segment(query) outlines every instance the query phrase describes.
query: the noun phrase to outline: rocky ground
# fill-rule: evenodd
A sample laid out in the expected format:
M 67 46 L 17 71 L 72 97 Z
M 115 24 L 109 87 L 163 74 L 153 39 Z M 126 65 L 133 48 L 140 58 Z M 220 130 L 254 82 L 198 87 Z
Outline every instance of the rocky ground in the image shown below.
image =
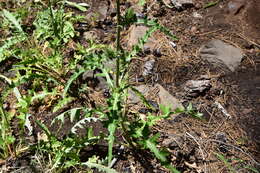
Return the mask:
M 156 107 L 158 104 L 171 105 L 172 109 L 179 107 L 186 107 L 191 102 L 194 108 L 203 114 L 203 120 L 182 114 L 172 115 L 170 120 L 161 121 L 153 130 L 160 133 L 160 146 L 168 148 L 171 154 L 171 161 L 180 172 L 200 172 L 217 173 L 230 171 L 227 165 L 217 156 L 222 155 L 227 159 L 236 172 L 252 172 L 260 169 L 260 44 L 260 3 L 255 0 L 222 0 L 214 2 L 207 0 L 149 0 L 144 7 L 139 6 L 135 0 L 130 0 L 122 2 L 122 10 L 132 7 L 139 16 L 146 15 L 151 19 L 157 19 L 160 24 L 168 28 L 177 36 L 178 40 L 172 40 L 164 34 L 158 31 L 149 40 L 145 45 L 142 54 L 132 60 L 130 71 L 131 83 L 150 100 Z M 88 39 L 94 39 L 101 43 L 114 44 L 115 36 L 115 11 L 114 2 L 109 0 L 94 0 L 86 2 L 91 5 L 89 11 L 83 14 L 90 20 L 91 26 L 86 28 L 81 24 L 75 26 L 81 34 L 80 41 L 84 45 Z M 118 172 L 166 172 L 149 154 L 145 153 L 136 154 L 126 149 L 120 156 L 114 167 Z M 124 31 L 122 41 L 124 46 L 127 50 L 139 40 L 145 33 L 147 28 L 141 25 L 135 25 Z M 145 116 L 146 110 L 141 107 L 140 101 L 136 95 L 130 92 L 129 103 L 132 107 L 132 111 L 138 111 Z M 104 81 L 100 80 L 93 88 L 99 92 L 105 89 Z M 255 170 L 246 169 L 246 165 L 257 169 Z M 84 0 L 74 0 L 79 3 Z M 87 80 L 89 74 L 84 74 Z M 101 101 L 103 96 L 99 94 Z

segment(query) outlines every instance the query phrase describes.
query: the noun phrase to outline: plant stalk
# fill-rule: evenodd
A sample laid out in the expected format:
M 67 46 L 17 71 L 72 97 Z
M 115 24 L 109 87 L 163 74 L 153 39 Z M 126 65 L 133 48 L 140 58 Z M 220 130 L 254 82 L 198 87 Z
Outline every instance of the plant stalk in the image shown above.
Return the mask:
M 117 17 L 117 30 L 116 45 L 117 55 L 116 59 L 117 57 L 116 62 L 116 85 L 117 89 L 119 87 L 119 83 L 120 69 L 120 34 L 121 30 L 120 19 L 121 14 L 120 11 L 120 0 L 116 0 Z

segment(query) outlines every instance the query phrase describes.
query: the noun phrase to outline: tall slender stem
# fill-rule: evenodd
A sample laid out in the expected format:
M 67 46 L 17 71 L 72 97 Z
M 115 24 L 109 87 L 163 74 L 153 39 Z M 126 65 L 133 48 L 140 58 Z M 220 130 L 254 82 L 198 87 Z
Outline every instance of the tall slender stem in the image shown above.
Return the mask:
M 120 0 L 116 0 L 117 16 L 117 36 L 116 43 L 117 55 L 116 59 L 117 57 L 116 64 L 116 86 L 117 88 L 119 87 L 119 83 L 120 67 L 120 30 L 121 32 L 120 18 L 121 14 L 120 13 Z

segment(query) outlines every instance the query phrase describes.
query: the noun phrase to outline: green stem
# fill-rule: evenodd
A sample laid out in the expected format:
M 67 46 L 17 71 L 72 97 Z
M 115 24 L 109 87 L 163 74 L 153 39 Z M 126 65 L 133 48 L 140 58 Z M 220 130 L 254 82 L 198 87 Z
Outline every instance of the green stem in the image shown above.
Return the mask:
M 120 69 L 120 33 L 121 29 L 120 22 L 120 0 L 118 0 L 116 1 L 117 15 L 117 36 L 116 43 L 117 55 L 116 59 L 117 57 L 116 66 L 116 85 L 117 89 L 119 87 L 119 83 Z
M 51 0 L 49 0 L 49 7 L 51 19 L 52 20 L 52 24 L 54 31 L 55 36 L 59 36 L 57 34 L 57 27 L 54 15 L 53 13 L 52 4 Z
M 4 111 L 3 106 L 2 108 L 2 104 L 1 102 L 0 111 L 0 116 L 1 114 L 4 118 L 5 125 L 7 125 L 9 127 L 10 126 L 7 116 Z

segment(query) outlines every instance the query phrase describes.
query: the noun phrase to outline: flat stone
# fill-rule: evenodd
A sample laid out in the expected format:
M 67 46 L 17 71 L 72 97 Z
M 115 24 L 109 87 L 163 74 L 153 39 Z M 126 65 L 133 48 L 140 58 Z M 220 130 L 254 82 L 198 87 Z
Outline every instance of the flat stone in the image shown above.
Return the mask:
M 157 102 L 160 104 L 166 106 L 170 106 L 171 110 L 173 111 L 178 108 L 183 108 L 182 104 L 181 104 L 180 100 L 179 100 L 173 96 L 159 84 L 155 84 L 155 86 L 154 87 L 145 85 L 136 86 L 135 89 L 136 89 L 146 97 L 152 92 L 156 91 L 154 90 L 158 91 L 157 96 L 159 101 Z M 141 99 L 131 90 L 129 90 L 129 97 L 128 97 L 130 105 L 131 104 L 136 104 L 141 102 Z
M 220 40 L 211 40 L 200 48 L 200 52 L 201 58 L 202 58 L 213 64 L 214 67 L 219 68 L 220 68 L 226 71 L 230 71 L 234 72 L 235 70 L 239 65 L 243 57 L 243 55 L 242 51 L 238 48 L 235 47 Z
M 91 8 L 88 10 L 87 15 L 87 19 L 100 21 L 104 21 L 108 14 L 109 6 L 109 5 L 107 0 L 92 0 L 91 3 Z
M 134 25 L 130 27 L 129 32 L 129 33 L 126 40 L 127 40 L 127 44 L 129 48 L 131 48 L 138 43 L 139 39 L 143 37 L 149 29 L 148 27 L 144 26 L 138 26 Z M 157 46 L 158 44 L 153 36 L 152 35 L 144 45 L 144 47 L 151 49 L 149 50 L 154 50 Z
M 193 2 L 193 0 L 171 0 L 171 1 L 175 8 L 180 9 L 184 7 L 184 6 L 193 5 L 194 5 Z
M 159 103 L 162 105 L 166 106 L 170 106 L 172 111 L 176 110 L 178 108 L 183 108 L 182 104 L 181 104 L 180 100 L 179 100 L 173 96 L 159 84 L 156 84 L 155 87 L 159 89 L 158 98 L 159 96 Z
M 176 149 L 178 147 L 182 148 L 180 147 L 183 145 L 184 141 L 183 137 L 178 135 L 172 135 L 172 134 L 167 137 L 169 138 L 164 139 L 162 143 L 162 145 L 168 148 L 172 149 Z
M 94 29 L 93 30 L 84 32 L 83 34 L 83 38 L 86 40 L 93 40 L 97 42 L 97 40 L 99 40 L 103 38 L 104 36 L 104 34 L 102 30 Z
M 130 104 L 136 104 L 140 102 L 141 101 L 140 97 L 136 95 L 134 91 L 130 90 L 128 92 L 129 95 L 128 98 Z M 147 95 L 151 88 L 152 87 L 150 87 L 146 85 L 140 85 L 135 87 L 133 87 L 145 96 Z
M 241 8 L 242 9 L 244 7 L 246 2 L 244 1 L 246 0 L 232 0 L 228 2 L 227 6 L 228 12 L 234 15 L 238 14 Z
M 211 85 L 210 82 L 211 81 L 207 79 L 205 80 L 190 80 L 185 83 L 184 88 L 184 89 L 186 93 L 186 95 L 194 97 L 197 97 L 198 96 L 205 91 L 210 89 Z

